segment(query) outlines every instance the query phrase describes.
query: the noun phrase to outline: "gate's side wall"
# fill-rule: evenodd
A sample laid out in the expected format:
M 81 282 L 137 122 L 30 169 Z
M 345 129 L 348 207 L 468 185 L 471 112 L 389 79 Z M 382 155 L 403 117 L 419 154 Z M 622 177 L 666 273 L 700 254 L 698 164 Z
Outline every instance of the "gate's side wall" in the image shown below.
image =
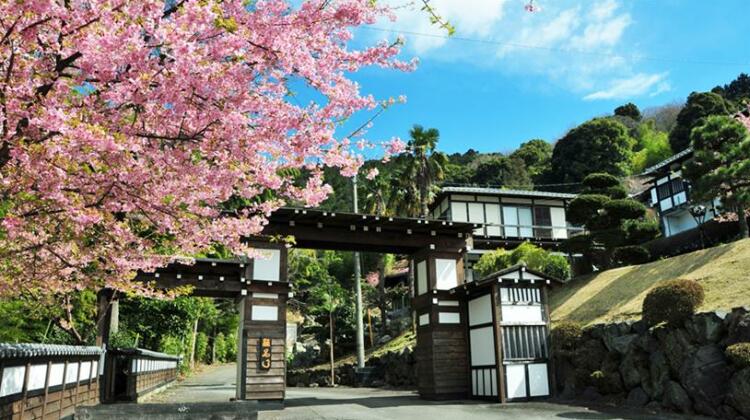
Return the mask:
M 244 277 L 247 281 L 240 300 L 240 307 L 243 332 L 240 345 L 243 355 L 240 360 L 245 360 L 240 369 L 240 395 L 243 400 L 281 400 L 285 399 L 286 381 L 286 303 L 290 289 L 287 279 L 287 250 L 283 245 L 267 243 L 254 243 L 253 247 L 270 250 L 276 253 L 272 258 L 264 260 L 255 259 L 247 265 Z M 262 362 L 264 349 L 270 353 L 264 360 L 271 365 L 264 367 Z
M 246 299 L 244 311 L 244 347 L 246 354 L 246 359 L 244 384 L 245 388 L 244 399 L 253 400 L 280 400 L 285 398 L 286 376 L 286 359 L 285 355 L 286 327 L 286 293 L 251 292 L 251 296 Z M 258 319 L 259 313 L 257 309 L 253 320 L 253 306 L 270 307 L 274 306 L 278 308 L 278 316 L 276 321 Z M 261 365 L 261 347 L 263 339 L 269 339 L 271 364 L 270 369 L 264 369 Z M 252 297 L 252 295 L 259 295 L 263 296 L 270 295 L 277 295 L 276 299 Z
M 4 344 L 0 345 L 0 400 L 0 419 L 14 419 L 61 418 L 71 415 L 77 406 L 99 404 L 99 366 L 102 349 L 94 347 L 30 344 Z

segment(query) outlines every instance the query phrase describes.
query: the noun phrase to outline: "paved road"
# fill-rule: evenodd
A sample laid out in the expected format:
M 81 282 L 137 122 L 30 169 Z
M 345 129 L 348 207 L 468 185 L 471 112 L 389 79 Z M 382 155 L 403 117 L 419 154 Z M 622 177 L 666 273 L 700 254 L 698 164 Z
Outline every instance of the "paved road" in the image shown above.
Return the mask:
M 287 397 L 284 410 L 267 409 L 261 412 L 259 418 L 265 420 L 338 419 L 448 420 L 461 419 L 575 419 L 593 420 L 642 419 L 687 418 L 678 416 L 655 415 L 623 409 L 609 408 L 594 410 L 583 407 L 551 403 L 519 403 L 502 405 L 471 401 L 434 402 L 421 400 L 414 391 L 373 389 L 369 388 L 287 388 Z M 234 397 L 235 368 L 233 364 L 210 368 L 151 398 L 148 402 L 222 402 Z
M 236 369 L 236 364 L 227 364 L 209 367 L 204 371 L 190 377 L 176 385 L 166 390 L 152 395 L 145 403 L 162 403 L 166 402 L 177 403 L 204 402 L 226 402 L 235 397 Z

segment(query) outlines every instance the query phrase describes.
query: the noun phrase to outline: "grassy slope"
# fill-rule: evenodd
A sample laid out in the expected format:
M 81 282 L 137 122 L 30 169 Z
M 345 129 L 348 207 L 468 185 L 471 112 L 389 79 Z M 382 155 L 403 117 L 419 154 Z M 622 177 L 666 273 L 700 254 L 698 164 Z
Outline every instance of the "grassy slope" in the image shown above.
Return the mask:
M 366 360 L 374 356 L 380 356 L 390 351 L 397 352 L 406 347 L 416 345 L 416 338 L 415 334 L 408 330 L 388 342 L 370 349 L 366 349 Z M 336 359 L 335 366 L 340 366 L 349 363 L 356 363 L 356 354 L 351 354 L 344 357 Z M 330 363 L 324 363 L 308 368 L 306 368 L 311 370 L 330 368 Z
M 743 305 L 750 305 L 750 240 L 744 240 L 646 264 L 619 268 L 576 278 L 564 286 L 552 291 L 550 295 L 553 322 L 564 320 L 570 320 L 586 325 L 601 322 L 639 318 L 643 299 L 648 291 L 660 282 L 676 278 L 685 278 L 699 281 L 704 287 L 706 298 L 701 310 L 724 310 Z

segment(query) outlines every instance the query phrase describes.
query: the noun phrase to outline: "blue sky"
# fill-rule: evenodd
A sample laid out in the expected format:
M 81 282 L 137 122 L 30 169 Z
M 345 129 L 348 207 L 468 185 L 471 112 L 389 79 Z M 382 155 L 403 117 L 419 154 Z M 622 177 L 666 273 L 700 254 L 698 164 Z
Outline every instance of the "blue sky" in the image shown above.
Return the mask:
M 592 117 L 609 113 L 618 105 L 632 100 L 642 109 L 682 100 L 692 91 L 711 89 L 714 85 L 727 83 L 741 72 L 750 72 L 750 22 L 746 0 L 535 0 L 541 11 L 532 14 L 522 10 L 526 0 L 432 0 L 431 4 L 456 27 L 455 39 L 444 39 L 445 32 L 431 25 L 423 12 L 407 5 L 409 0 L 387 0 L 398 9 L 399 20 L 394 23 L 384 21 L 356 32 L 356 45 L 365 45 L 383 39 L 393 40 L 400 34 L 406 41 L 402 56 L 405 60 L 416 56 L 420 62 L 418 69 L 410 73 L 370 68 L 355 75 L 364 92 L 383 98 L 407 95 L 408 103 L 392 107 L 379 117 L 367 134 L 367 139 L 380 140 L 396 136 L 407 138 L 409 129 L 415 122 L 441 131 L 440 149 L 447 152 L 462 152 L 470 148 L 484 152 L 508 152 L 530 138 L 540 138 L 553 142 L 571 128 Z M 356 116 L 339 131 L 343 136 L 370 116 L 365 113 Z

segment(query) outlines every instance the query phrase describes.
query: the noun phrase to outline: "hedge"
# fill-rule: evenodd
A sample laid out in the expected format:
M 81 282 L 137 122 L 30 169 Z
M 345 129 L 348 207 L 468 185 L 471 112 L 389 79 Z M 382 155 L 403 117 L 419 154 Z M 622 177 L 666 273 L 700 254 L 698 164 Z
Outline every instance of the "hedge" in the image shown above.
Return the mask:
M 704 299 L 704 291 L 702 286 L 694 280 L 680 279 L 665 282 L 654 288 L 649 292 L 644 300 L 642 312 L 644 321 L 651 326 L 664 322 L 673 325 L 679 325 L 695 313 L 696 309 L 701 305 Z

